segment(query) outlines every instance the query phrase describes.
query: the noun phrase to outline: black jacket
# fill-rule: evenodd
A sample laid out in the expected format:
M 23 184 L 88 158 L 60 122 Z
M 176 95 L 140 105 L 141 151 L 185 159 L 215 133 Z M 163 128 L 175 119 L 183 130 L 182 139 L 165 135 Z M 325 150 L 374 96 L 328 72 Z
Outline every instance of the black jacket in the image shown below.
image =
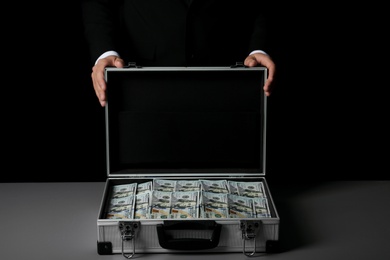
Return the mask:
M 89 46 L 91 59 L 95 61 L 105 51 L 116 50 L 126 62 L 132 61 L 142 66 L 186 66 L 197 65 L 208 66 L 231 65 L 238 61 L 242 62 L 249 53 L 254 50 L 266 50 L 266 27 L 263 6 L 261 0 L 149 0 L 83 0 L 82 4 L 84 28 L 87 42 Z

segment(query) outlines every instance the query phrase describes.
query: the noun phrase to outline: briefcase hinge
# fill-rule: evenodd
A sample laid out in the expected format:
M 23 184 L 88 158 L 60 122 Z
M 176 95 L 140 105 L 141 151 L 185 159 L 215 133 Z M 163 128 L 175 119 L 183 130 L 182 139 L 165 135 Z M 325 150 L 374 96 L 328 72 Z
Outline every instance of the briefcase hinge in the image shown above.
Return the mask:
M 119 226 L 119 229 L 121 234 L 122 244 L 122 254 L 125 258 L 129 259 L 133 257 L 135 253 L 135 240 L 140 227 L 140 222 L 138 221 L 120 221 L 118 222 Z M 126 254 L 124 248 L 124 243 L 125 241 L 129 241 L 132 240 L 132 254 Z
M 247 256 L 253 256 L 256 252 L 256 236 L 261 226 L 261 221 L 253 220 L 241 220 L 240 223 L 240 228 L 242 232 L 243 246 L 243 253 Z M 246 246 L 245 242 L 248 240 L 253 240 L 254 242 L 254 247 L 252 252 L 251 253 L 247 253 Z

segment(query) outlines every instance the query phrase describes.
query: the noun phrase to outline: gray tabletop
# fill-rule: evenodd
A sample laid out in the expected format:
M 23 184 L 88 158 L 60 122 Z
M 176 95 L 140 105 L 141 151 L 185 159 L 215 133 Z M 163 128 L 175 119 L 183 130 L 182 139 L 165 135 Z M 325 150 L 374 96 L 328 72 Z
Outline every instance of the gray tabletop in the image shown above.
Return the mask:
M 390 181 L 336 181 L 305 184 L 301 183 L 268 183 L 280 217 L 280 234 L 281 252 L 276 254 L 260 254 L 253 258 L 258 259 L 319 260 L 358 259 L 390 260 Z M 104 186 L 102 182 L 71 183 L 0 183 L 0 259 L 5 260 L 27 259 L 32 260 L 59 259 L 76 260 L 102 259 L 100 260 L 125 259 L 122 255 L 97 255 L 97 217 Z M 251 259 L 240 253 L 213 254 L 136 254 L 133 259 L 185 260 L 192 259 L 215 260 L 238 259 Z

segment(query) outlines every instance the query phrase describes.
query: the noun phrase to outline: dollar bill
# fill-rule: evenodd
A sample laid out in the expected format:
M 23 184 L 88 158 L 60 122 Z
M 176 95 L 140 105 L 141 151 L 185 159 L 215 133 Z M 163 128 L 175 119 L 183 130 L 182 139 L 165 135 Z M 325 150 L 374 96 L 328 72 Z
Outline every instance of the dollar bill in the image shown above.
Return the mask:
M 185 192 L 188 191 L 200 191 L 201 187 L 200 185 L 200 181 L 198 180 L 178 180 L 176 184 L 176 188 L 175 191 Z
M 198 191 L 188 191 L 184 192 L 179 191 L 175 192 L 172 192 L 172 198 L 171 205 L 172 203 L 171 212 L 171 218 L 198 218 L 199 216 L 199 196 L 200 192 Z
M 151 206 L 151 218 L 154 219 L 166 219 L 170 217 L 171 202 L 172 196 L 172 192 L 160 191 L 154 190 L 152 191 Z
M 108 206 L 107 214 L 107 218 L 110 219 L 133 219 L 134 215 L 134 199 L 135 195 L 132 194 L 126 197 L 116 198 L 112 198 Z
M 228 205 L 228 194 L 226 193 L 218 193 L 202 191 L 201 195 L 202 207 L 202 214 L 204 218 L 228 218 L 229 214 Z
M 264 190 L 264 186 L 262 182 L 237 182 L 238 191 L 238 195 L 254 198 L 257 197 L 266 197 Z
M 233 181 L 229 180 L 228 183 L 228 189 L 230 194 L 238 195 L 238 186 L 237 181 Z
M 130 184 L 126 184 L 116 185 L 112 186 L 111 193 L 111 198 L 119 198 L 126 197 L 130 195 L 134 195 L 136 191 L 137 187 L 137 183 L 132 183 Z
M 156 191 L 171 192 L 175 191 L 176 187 L 176 181 L 174 180 L 156 179 L 153 179 L 153 190 Z
M 255 211 L 257 219 L 258 218 L 267 218 L 271 217 L 271 215 L 268 203 L 268 199 L 266 198 L 253 198 Z
M 146 182 L 140 183 L 137 185 L 136 194 L 140 194 L 144 192 L 148 192 L 152 191 L 153 187 L 153 183 L 152 181 L 148 181 Z
M 253 199 L 248 197 L 236 195 L 234 194 L 228 194 L 229 215 L 230 218 L 251 218 L 255 217 L 254 204 Z
M 137 219 L 148 219 L 150 216 L 150 205 L 151 191 L 144 191 L 144 192 L 137 194 L 136 194 L 134 218 Z
M 217 193 L 227 193 L 229 192 L 228 188 L 228 184 L 226 180 L 209 180 L 204 179 L 200 180 L 202 191 Z

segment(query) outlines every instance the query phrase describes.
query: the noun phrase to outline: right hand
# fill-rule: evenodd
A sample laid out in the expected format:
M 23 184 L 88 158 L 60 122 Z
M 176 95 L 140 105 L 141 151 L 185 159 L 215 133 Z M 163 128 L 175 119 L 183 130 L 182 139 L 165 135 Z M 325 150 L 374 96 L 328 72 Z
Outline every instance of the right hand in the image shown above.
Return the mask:
M 244 61 L 244 65 L 251 67 L 254 67 L 260 65 L 264 66 L 268 69 L 268 73 L 266 82 L 264 84 L 263 88 L 266 96 L 270 96 L 272 91 L 272 83 L 274 78 L 275 70 L 276 67 L 275 64 L 269 55 L 261 53 L 255 53 L 253 54 L 248 56 Z
M 104 72 L 106 67 L 112 67 L 123 68 L 124 64 L 124 61 L 120 57 L 112 55 L 101 59 L 93 66 L 91 76 L 95 93 L 99 101 L 101 106 L 104 107 L 106 104 L 107 99 L 106 98 L 106 88 L 107 88 L 105 80 Z

